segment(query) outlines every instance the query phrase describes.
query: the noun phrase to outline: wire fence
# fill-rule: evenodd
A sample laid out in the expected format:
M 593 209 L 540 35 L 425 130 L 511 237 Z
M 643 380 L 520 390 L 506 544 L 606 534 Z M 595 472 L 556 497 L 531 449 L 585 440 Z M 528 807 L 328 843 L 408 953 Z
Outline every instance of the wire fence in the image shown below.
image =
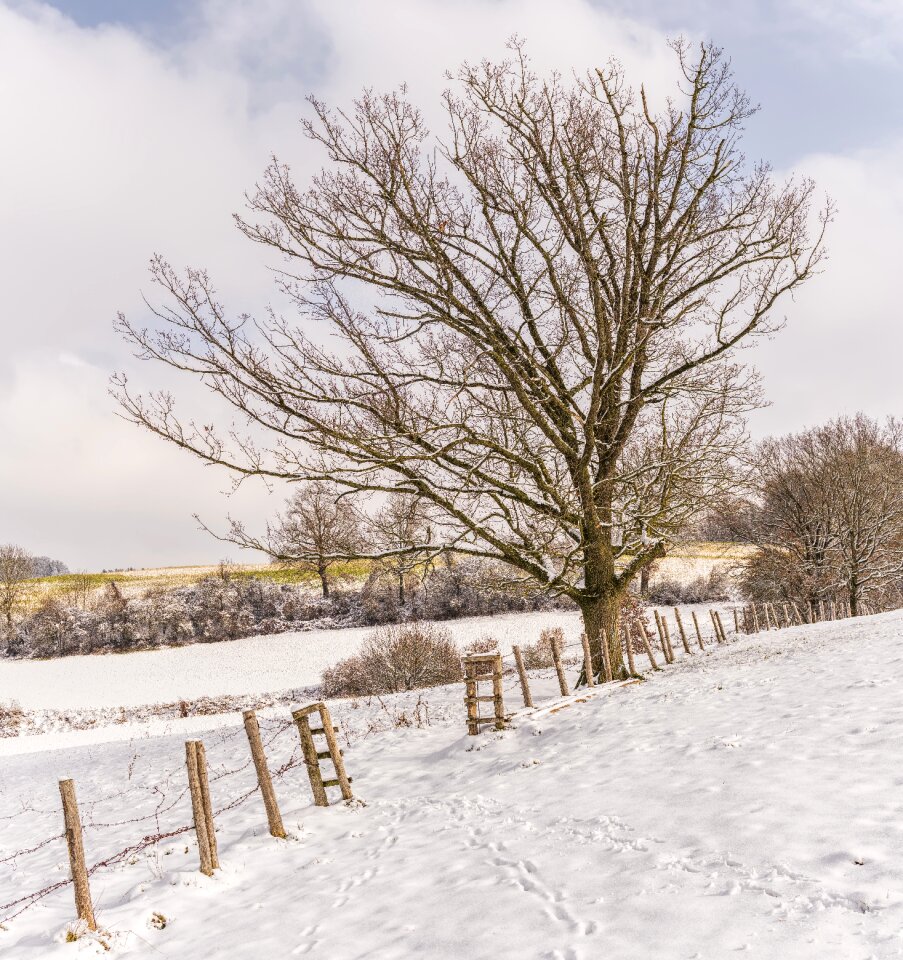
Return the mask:
M 149 786 L 138 783 L 89 800 L 83 804 L 82 823 L 84 831 L 99 833 L 130 826 L 153 827 L 137 841 L 108 853 L 88 867 L 88 876 L 127 861 L 164 842 L 186 834 L 195 829 L 192 821 L 164 829 L 162 823 L 178 810 L 189 809 L 189 791 L 184 762 L 155 775 L 155 782 Z M 753 605 L 731 608 L 730 632 L 734 637 L 782 626 L 778 612 L 773 605 L 760 605 L 761 613 Z M 52 894 L 72 884 L 72 877 L 65 877 L 0 904 L 0 928 Z M 65 840 L 65 831 L 59 831 L 29 845 L 0 856 L 0 866 L 22 873 L 22 862 L 41 853 L 53 844 Z M 212 768 L 210 781 L 216 785 L 231 784 L 234 778 L 250 773 L 254 764 L 250 753 L 244 762 L 230 766 L 220 763 Z M 503 691 L 506 695 L 522 691 L 514 651 L 499 656 L 503 665 Z M 264 747 L 269 748 L 295 726 L 294 721 L 275 718 L 262 721 L 265 727 Z M 255 778 L 254 785 L 238 791 L 213 812 L 215 818 L 248 802 L 261 789 Z M 723 644 L 728 635 L 719 636 L 719 622 L 712 613 L 710 629 L 703 630 L 694 616 L 693 626 L 701 647 L 707 642 L 710 647 Z M 583 638 L 559 646 L 558 654 L 568 666 L 581 665 L 585 670 Z M 626 653 L 626 643 L 634 644 L 634 656 L 642 656 L 656 639 L 650 624 L 644 623 L 647 628 L 644 643 L 627 630 L 620 635 L 621 650 Z M 271 776 L 279 782 L 305 762 L 296 742 L 288 757 L 271 771 Z M 120 819 L 104 817 L 103 812 L 107 807 L 140 806 L 142 801 L 154 804 L 148 812 Z M 675 643 L 669 659 L 667 632 L 657 623 L 666 616 L 660 613 L 655 623 L 664 666 L 676 659 L 679 646 Z M 213 733 L 213 748 L 226 748 L 245 731 L 240 727 Z M 0 817 L 1 822 L 37 814 L 54 817 L 58 812 L 29 806 L 18 812 Z M 429 706 L 418 697 L 415 711 L 418 722 L 429 724 Z M 804 622 L 798 609 L 794 623 L 785 603 L 783 626 L 796 626 Z M 403 725 L 380 697 L 374 697 L 394 725 Z M 675 618 L 685 650 L 681 659 L 686 660 L 691 656 L 680 620 Z M 342 723 L 346 746 L 353 739 L 351 730 Z M 367 736 L 381 728 L 372 724 L 357 736 Z M 127 779 L 133 779 L 130 766 Z

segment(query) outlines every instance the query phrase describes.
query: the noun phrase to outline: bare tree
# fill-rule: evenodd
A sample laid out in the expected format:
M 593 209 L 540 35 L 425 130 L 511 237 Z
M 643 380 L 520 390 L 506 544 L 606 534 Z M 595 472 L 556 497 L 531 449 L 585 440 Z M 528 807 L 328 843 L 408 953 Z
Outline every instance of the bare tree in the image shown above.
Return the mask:
M 34 576 L 34 569 L 31 555 L 20 546 L 12 544 L 0 545 L 0 613 L 5 618 L 7 630 L 11 632 L 15 614 L 22 604 L 27 591 L 26 582 Z
M 288 499 L 285 510 L 268 529 L 265 538 L 255 537 L 247 532 L 240 522 L 233 521 L 227 539 L 243 547 L 261 550 L 277 561 L 296 564 L 314 571 L 320 579 L 323 598 L 330 596 L 330 570 L 340 558 L 357 555 L 361 548 L 360 518 L 354 507 L 335 486 L 321 481 L 303 483 Z
M 851 418 L 840 418 L 826 425 L 819 433 L 825 452 L 824 480 L 834 529 L 833 552 L 838 581 L 849 600 L 852 614 L 857 615 L 862 599 L 876 601 L 903 578 L 903 423 L 889 418 L 883 425 L 861 414 Z
M 435 552 L 430 548 L 431 534 L 430 518 L 422 497 L 408 494 L 392 494 L 368 522 L 368 536 L 381 559 L 378 566 L 390 573 L 396 582 L 399 607 L 406 604 L 406 579 L 419 567 L 429 563 Z
M 757 400 L 754 380 L 736 358 L 746 339 L 775 328 L 774 305 L 808 278 L 820 262 L 827 207 L 812 235 L 812 182 L 775 183 L 766 165 L 748 166 L 739 150 L 742 127 L 753 111 L 718 48 L 675 44 L 683 80 L 675 97 L 655 111 L 644 89 L 633 91 L 616 63 L 565 83 L 557 74 L 544 80 L 533 73 L 520 43 L 513 43 L 511 61 L 464 66 L 443 100 L 449 127 L 445 140 L 431 139 L 421 114 L 400 94 L 364 94 L 346 114 L 314 100 L 305 133 L 327 153 L 330 165 L 304 190 L 294 185 L 288 168 L 274 161 L 249 201 L 254 217 L 237 221 L 246 236 L 285 257 L 281 288 L 339 345 L 333 350 L 286 319 L 229 317 L 203 270 L 180 275 L 159 256 L 151 264 L 166 297 L 154 311 L 159 327 L 148 331 L 120 317 L 119 327 L 143 355 L 197 376 L 255 425 L 245 438 L 180 419 L 170 394 L 135 395 L 121 376 L 113 386 L 127 417 L 206 460 L 247 476 L 328 479 L 351 491 L 383 491 L 420 497 L 434 510 L 433 541 L 410 548 L 412 553 L 448 548 L 503 561 L 517 575 L 575 600 L 594 646 L 606 627 L 616 667 L 621 661 L 617 624 L 621 599 L 634 575 L 662 554 L 673 531 L 697 512 L 710 489 L 725 483 L 725 466 L 743 440 L 743 415 Z
M 876 601 L 903 579 L 903 425 L 890 418 L 883 425 L 860 414 L 852 418 L 842 417 L 809 431 L 764 441 L 757 454 L 758 495 L 753 502 L 734 512 L 736 531 L 763 549 L 743 574 L 748 591 L 763 598 L 803 599 L 814 603 L 840 594 L 846 597 L 855 616 L 865 595 Z

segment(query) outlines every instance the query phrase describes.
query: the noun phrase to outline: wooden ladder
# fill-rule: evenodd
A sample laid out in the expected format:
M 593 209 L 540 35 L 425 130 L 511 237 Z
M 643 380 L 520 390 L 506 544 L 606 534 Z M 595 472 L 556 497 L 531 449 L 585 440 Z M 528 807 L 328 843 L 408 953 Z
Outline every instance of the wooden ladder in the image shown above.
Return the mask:
M 482 725 L 493 723 L 497 730 L 504 729 L 505 723 L 502 683 L 502 657 L 499 653 L 471 654 L 463 658 L 465 681 L 465 702 L 467 709 L 467 726 L 469 735 L 478 735 Z M 479 717 L 479 706 L 480 702 L 492 702 L 494 706 L 493 717 Z M 479 696 L 478 685 L 481 681 L 491 680 L 494 693 L 490 696 Z
M 305 763 L 309 777 L 315 805 L 322 806 L 329 806 L 326 787 L 340 787 L 343 800 L 353 800 L 351 786 L 352 778 L 347 776 L 342 758 L 344 753 L 339 747 L 335 735 L 339 729 L 333 725 L 326 703 L 317 702 L 292 712 L 293 719 L 298 729 Z M 335 770 L 336 777 L 323 780 L 319 761 L 324 759 L 331 760 Z M 310 726 L 310 714 L 319 713 L 321 724 L 318 728 Z M 318 750 L 314 736 L 324 736 L 326 741 L 326 750 Z

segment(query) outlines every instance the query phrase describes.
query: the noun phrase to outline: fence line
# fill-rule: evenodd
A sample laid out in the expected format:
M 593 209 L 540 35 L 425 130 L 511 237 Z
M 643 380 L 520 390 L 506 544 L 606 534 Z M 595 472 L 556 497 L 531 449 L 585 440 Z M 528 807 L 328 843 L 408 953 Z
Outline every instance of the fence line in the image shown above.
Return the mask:
M 120 821 L 98 822 L 92 814 L 98 805 L 126 796 L 133 791 L 121 790 L 89 802 L 85 807 L 92 812 L 82 826 L 85 830 L 96 831 L 154 820 L 158 827 L 161 817 L 183 802 L 190 789 L 188 785 L 182 786 L 171 800 L 157 783 L 149 792 L 160 792 L 160 801 L 152 812 Z M 187 823 L 170 830 L 150 832 L 139 840 L 93 863 L 86 871 L 88 878 L 100 870 L 114 866 L 165 840 L 172 839 L 195 829 L 195 824 Z M 74 883 L 71 875 L 0 905 L 0 924 L 9 922 L 54 892 Z M 576 658 L 566 658 L 572 663 L 582 657 L 585 668 L 589 659 L 584 636 L 580 640 L 564 644 L 554 641 L 552 656 L 562 695 L 566 696 L 562 655 L 572 651 L 579 652 Z M 735 637 L 763 632 L 756 603 L 733 608 Z M 505 692 L 516 691 L 520 685 L 529 707 L 533 707 L 525 670 L 518 670 L 518 654 L 513 650 L 497 658 L 503 662 L 511 661 L 510 680 L 500 687 Z M 652 670 L 659 670 L 652 653 L 644 614 L 639 649 L 636 636 L 628 630 L 623 631 L 619 642 L 632 661 L 633 652 L 647 652 Z M 0 858 L 0 864 L 12 863 L 17 869 L 17 862 L 68 836 L 65 830 L 45 838 L 32 846 L 15 851 Z M 259 781 L 215 810 L 207 810 L 207 820 L 211 825 L 215 818 L 244 804 L 261 789 Z M 816 605 L 809 603 L 809 623 L 851 618 L 848 605 L 832 605 L 833 617 L 827 617 L 824 603 Z M 282 782 L 286 774 L 305 763 L 296 744 L 290 758 L 272 771 L 271 777 Z M 243 764 L 217 771 L 210 776 L 210 782 L 217 783 L 243 772 L 256 764 L 253 752 Z M 280 736 L 295 725 L 292 720 L 272 722 L 273 730 L 261 739 L 261 747 L 269 747 Z M 665 615 L 653 610 L 663 650 L 669 649 L 672 657 L 665 662 L 672 663 L 677 659 L 667 639 L 668 629 Z M 762 604 L 766 629 L 782 629 L 774 604 Z M 716 644 L 726 642 L 727 636 L 717 611 L 710 610 Z M 807 625 L 796 604 L 792 605 L 798 622 L 794 623 L 785 602 L 782 606 L 786 627 Z M 697 655 L 689 647 L 682 621 L 677 613 L 677 625 L 685 652 L 682 661 Z M 220 731 L 220 745 L 224 744 L 243 733 L 240 725 L 236 730 Z M 695 609 L 692 615 L 701 653 L 705 650 Z M 162 779 L 168 783 L 185 765 L 166 771 Z M 12 819 L 35 811 L 28 809 L 1 819 Z M 603 665 L 597 671 L 590 665 L 592 674 L 604 675 Z M 870 615 L 871 608 L 864 605 L 864 615 Z

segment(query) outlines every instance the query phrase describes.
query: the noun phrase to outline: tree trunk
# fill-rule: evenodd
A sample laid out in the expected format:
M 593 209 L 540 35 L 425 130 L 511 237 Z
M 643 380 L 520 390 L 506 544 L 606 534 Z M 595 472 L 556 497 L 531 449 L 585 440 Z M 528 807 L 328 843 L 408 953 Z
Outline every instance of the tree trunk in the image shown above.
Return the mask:
M 649 590 L 650 568 L 651 564 L 648 564 L 642 568 L 640 575 L 640 593 L 643 598 L 647 597 Z
M 323 598 L 329 598 L 329 585 L 325 567 L 318 568 L 318 574 L 321 581 L 322 593 Z
M 403 607 L 405 604 L 405 593 L 404 572 L 398 574 L 398 596 L 399 606 Z
M 620 609 L 620 597 L 613 592 L 600 599 L 583 601 L 580 605 L 584 627 L 589 642 L 594 664 L 602 664 L 601 646 L 603 631 L 606 636 L 613 679 L 621 679 L 627 676 L 627 669 L 625 665 L 621 646 L 619 617 Z

